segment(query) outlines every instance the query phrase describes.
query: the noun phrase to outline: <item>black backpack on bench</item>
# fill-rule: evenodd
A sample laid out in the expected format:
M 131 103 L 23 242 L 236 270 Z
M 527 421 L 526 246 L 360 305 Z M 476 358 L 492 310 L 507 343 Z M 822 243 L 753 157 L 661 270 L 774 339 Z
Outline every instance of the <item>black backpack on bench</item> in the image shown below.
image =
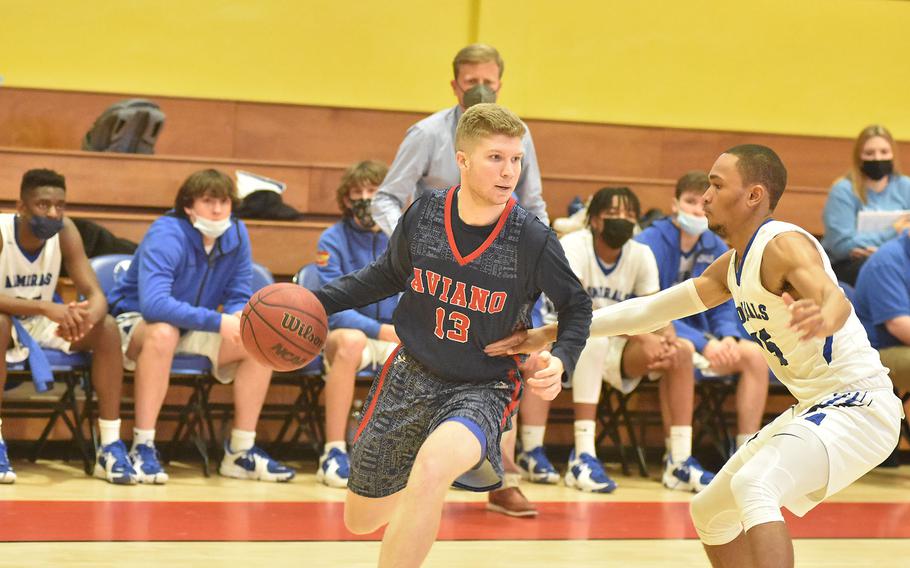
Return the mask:
M 164 124 L 165 116 L 156 103 L 142 99 L 129 99 L 110 106 L 99 116 L 83 140 L 82 149 L 90 151 L 154 154 L 154 146 Z

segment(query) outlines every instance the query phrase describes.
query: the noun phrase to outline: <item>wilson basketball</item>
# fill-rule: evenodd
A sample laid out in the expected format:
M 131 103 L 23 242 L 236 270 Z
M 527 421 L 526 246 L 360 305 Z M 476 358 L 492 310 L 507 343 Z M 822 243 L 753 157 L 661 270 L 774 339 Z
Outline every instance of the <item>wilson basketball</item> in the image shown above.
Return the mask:
M 307 289 L 292 283 L 278 283 L 264 287 L 255 293 L 244 308 L 241 317 L 241 337 L 246 350 L 254 356 L 256 360 L 279 371 L 288 371 L 301 368 L 314 359 L 323 349 L 328 330 L 326 312 L 319 300 Z

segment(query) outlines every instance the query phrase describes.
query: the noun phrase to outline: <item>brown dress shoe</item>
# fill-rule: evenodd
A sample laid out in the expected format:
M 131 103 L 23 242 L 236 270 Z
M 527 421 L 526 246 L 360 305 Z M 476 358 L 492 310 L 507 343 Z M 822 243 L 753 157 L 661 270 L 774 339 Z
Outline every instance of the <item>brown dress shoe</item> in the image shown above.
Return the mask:
M 518 487 L 509 487 L 489 492 L 488 497 L 487 510 L 515 517 L 530 517 L 538 515 L 538 511 L 535 505 L 529 502 Z

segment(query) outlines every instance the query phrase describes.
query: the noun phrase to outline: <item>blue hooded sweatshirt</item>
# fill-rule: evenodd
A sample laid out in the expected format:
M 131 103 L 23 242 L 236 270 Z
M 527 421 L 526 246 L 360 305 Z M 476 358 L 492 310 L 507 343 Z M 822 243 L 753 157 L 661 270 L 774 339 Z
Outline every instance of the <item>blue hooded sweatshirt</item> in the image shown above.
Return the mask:
M 388 248 L 388 238 L 384 233 L 365 230 L 356 225 L 352 219 L 346 218 L 323 231 L 318 243 L 317 267 L 321 285 L 368 266 Z M 354 309 L 345 310 L 329 316 L 329 329 L 345 328 L 362 330 L 368 338 L 377 339 L 381 324 L 392 324 L 394 311 L 398 302 L 398 295 L 394 295 L 378 302 Z
M 705 334 L 709 334 L 719 339 L 728 336 L 743 338 L 748 337 L 741 325 L 732 300 L 709 310 L 674 322 L 677 335 L 691 341 L 700 353 L 709 341 Z M 666 289 L 678 283 L 679 267 L 682 254 L 680 243 L 680 229 L 673 224 L 669 216 L 656 221 L 634 238 L 649 246 L 654 254 L 658 265 L 660 289 Z M 727 245 L 712 231 L 704 231 L 689 254 L 696 255 L 692 273 L 693 278 L 702 274 L 710 264 L 728 250 Z
M 146 321 L 169 323 L 183 330 L 220 331 L 221 314 L 216 308 L 223 306 L 223 313 L 235 313 L 242 310 L 251 296 L 252 266 L 250 241 L 246 227 L 239 219 L 234 218 L 231 227 L 217 239 L 210 254 L 205 251 L 201 233 L 195 229 L 187 218 L 179 217 L 172 210 L 152 223 L 143 239 L 126 274 L 107 296 L 111 311 L 114 315 L 138 310 Z

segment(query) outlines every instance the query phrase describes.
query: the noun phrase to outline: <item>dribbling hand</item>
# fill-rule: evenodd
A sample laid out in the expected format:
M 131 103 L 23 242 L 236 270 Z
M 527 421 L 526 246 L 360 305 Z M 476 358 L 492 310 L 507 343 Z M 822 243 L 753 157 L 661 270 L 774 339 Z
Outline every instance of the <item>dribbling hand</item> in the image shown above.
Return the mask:
M 544 400 L 551 401 L 558 395 L 562 388 L 562 376 L 564 369 L 563 364 L 559 358 L 554 356 L 548 351 L 541 351 L 538 357 L 539 365 L 545 366 L 538 371 L 530 378 L 526 382 L 532 393 Z

